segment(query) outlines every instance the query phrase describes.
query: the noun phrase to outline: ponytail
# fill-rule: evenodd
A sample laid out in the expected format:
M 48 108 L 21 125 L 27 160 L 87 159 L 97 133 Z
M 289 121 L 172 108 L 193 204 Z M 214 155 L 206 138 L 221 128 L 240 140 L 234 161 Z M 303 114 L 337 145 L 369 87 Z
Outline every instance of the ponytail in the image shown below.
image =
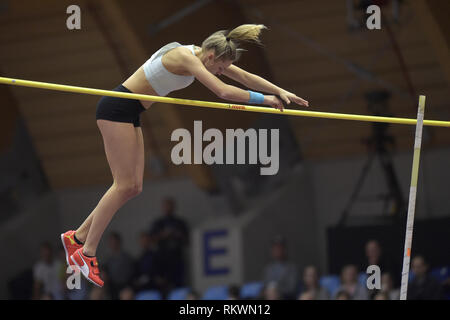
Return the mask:
M 264 25 L 260 24 L 259 25 L 253 24 L 244 24 L 237 27 L 229 32 L 226 37 L 230 39 L 230 40 L 250 42 L 255 42 L 253 43 L 261 44 L 261 42 L 259 38 L 262 30 L 268 28 Z
M 214 49 L 216 59 L 221 59 L 226 60 L 237 61 L 244 49 L 238 48 L 241 42 L 250 42 L 258 44 L 262 44 L 259 38 L 262 30 L 268 28 L 264 25 L 260 24 L 243 24 L 230 31 L 228 30 L 224 30 L 218 31 L 209 36 L 202 44 L 202 50 L 206 51 L 212 49 Z

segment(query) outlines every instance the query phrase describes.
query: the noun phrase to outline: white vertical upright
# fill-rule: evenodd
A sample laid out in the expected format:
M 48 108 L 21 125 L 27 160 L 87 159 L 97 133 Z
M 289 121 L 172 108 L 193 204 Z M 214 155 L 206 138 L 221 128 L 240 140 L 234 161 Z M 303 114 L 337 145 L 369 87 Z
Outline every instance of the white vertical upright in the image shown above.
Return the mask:
M 415 209 L 417 189 L 417 184 L 419 171 L 419 167 L 421 147 L 425 104 L 426 97 L 422 95 L 419 99 L 419 103 L 415 137 L 413 161 L 408 208 L 405 239 L 404 254 L 401 283 L 400 300 L 407 300 L 407 294 L 408 286 L 410 263 L 412 242 L 414 222 Z

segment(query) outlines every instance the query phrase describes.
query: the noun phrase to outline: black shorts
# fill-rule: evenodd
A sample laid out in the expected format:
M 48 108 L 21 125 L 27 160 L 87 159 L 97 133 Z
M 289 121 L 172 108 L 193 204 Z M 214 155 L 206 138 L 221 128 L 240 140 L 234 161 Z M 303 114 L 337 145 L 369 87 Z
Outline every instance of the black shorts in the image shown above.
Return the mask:
M 96 120 L 101 119 L 119 122 L 123 122 L 130 123 L 134 124 L 134 127 L 140 127 L 140 114 L 146 110 L 142 105 L 139 100 L 132 99 L 103 96 L 100 100 L 97 105 L 96 114 Z M 118 85 L 113 91 L 124 92 L 130 93 L 132 92 L 122 85 Z

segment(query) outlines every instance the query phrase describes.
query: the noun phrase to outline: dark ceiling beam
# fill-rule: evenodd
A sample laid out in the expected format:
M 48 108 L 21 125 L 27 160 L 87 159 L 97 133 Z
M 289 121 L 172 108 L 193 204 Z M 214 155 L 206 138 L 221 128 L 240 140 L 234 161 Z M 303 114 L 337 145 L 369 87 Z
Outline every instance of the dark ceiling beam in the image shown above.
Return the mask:
M 153 36 L 162 30 L 166 28 L 179 21 L 185 17 L 192 14 L 211 2 L 216 0 L 198 0 L 192 4 L 187 6 L 180 10 L 175 13 L 169 17 L 157 23 L 150 25 L 149 32 L 150 36 Z
M 410 2 L 416 13 L 427 36 L 442 67 L 442 69 L 446 77 L 448 83 L 450 86 L 450 22 L 448 18 L 448 15 L 450 11 L 450 2 L 447 0 L 435 0 L 431 1 L 423 0 L 415 0 Z

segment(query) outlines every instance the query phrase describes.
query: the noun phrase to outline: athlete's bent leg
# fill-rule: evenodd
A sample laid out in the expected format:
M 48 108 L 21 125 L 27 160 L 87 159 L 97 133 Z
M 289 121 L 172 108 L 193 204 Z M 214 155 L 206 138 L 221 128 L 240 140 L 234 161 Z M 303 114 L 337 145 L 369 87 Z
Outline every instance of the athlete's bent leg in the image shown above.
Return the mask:
M 90 215 L 77 231 L 76 236 L 82 242 L 85 238 L 83 252 L 89 256 L 95 256 L 97 247 L 104 231 L 114 215 L 126 202 L 140 193 L 142 189 L 142 177 L 136 177 L 138 159 L 142 158 L 144 151 L 141 149 L 136 131 L 132 124 L 116 122 L 105 120 L 96 120 L 102 134 L 107 158 L 113 177 L 114 181 L 112 185 L 104 195 L 96 207 Z

